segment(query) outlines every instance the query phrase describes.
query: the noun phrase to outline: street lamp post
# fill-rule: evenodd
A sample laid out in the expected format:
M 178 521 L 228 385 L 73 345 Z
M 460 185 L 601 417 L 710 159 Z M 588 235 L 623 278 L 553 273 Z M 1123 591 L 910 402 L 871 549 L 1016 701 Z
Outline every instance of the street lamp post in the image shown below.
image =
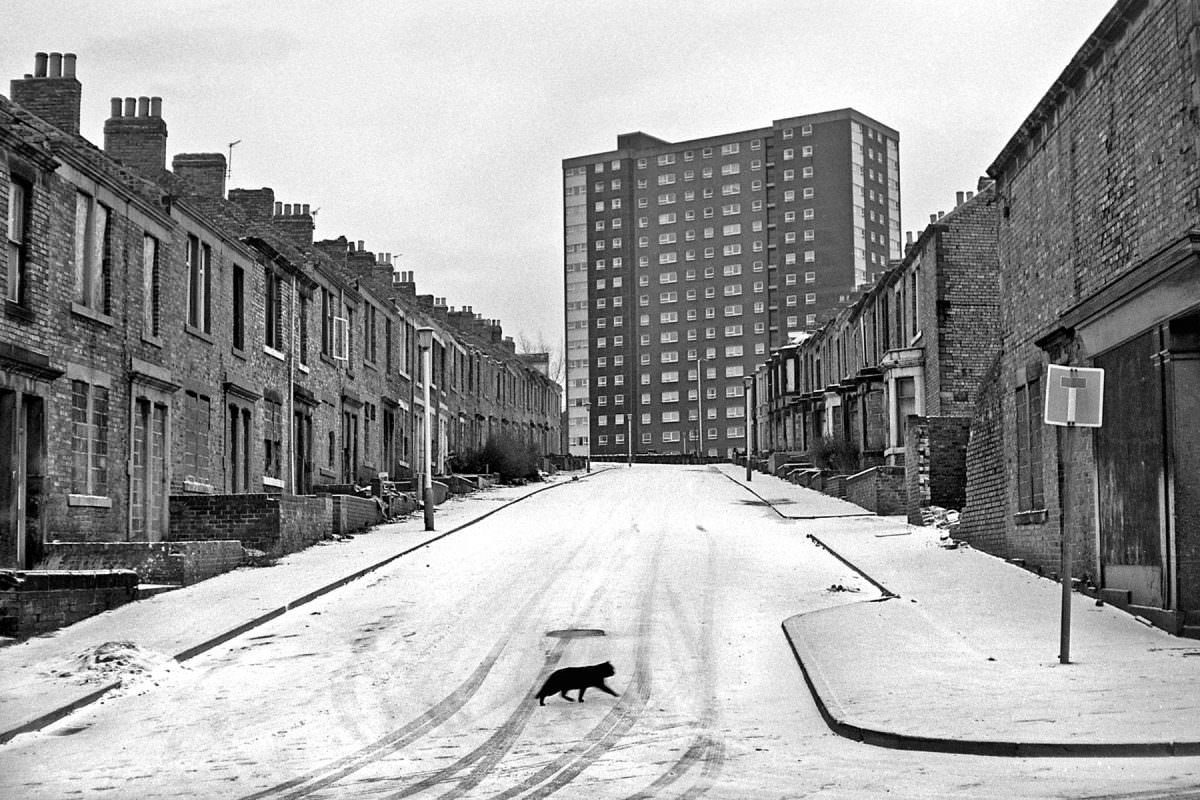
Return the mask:
M 586 472 L 590 474 L 592 470 L 591 459 L 591 431 L 590 402 L 585 402 L 583 405 L 587 415 L 587 424 L 585 440 L 586 444 Z
M 746 481 L 752 481 L 751 457 L 752 441 L 753 411 L 754 407 L 752 396 L 754 384 L 754 374 L 743 377 L 744 386 L 746 435 L 745 440 L 745 451 Z
M 432 437 L 430 388 L 432 376 L 432 347 L 434 330 L 428 326 L 417 329 L 418 344 L 422 354 L 423 389 L 424 409 L 424 459 L 423 501 L 425 531 L 434 531 L 434 495 L 432 487 Z

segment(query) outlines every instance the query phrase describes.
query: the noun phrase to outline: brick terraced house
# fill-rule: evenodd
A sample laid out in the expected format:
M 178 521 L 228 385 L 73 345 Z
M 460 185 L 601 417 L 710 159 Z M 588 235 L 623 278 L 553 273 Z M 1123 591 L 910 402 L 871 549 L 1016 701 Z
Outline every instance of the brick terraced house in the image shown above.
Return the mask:
M 337 525 L 338 494 L 387 478 L 400 481 L 422 471 L 423 381 L 431 380 L 434 426 L 434 471 L 441 474 L 451 456 L 481 447 L 492 434 L 507 434 L 548 455 L 559 451 L 561 388 L 545 374 L 544 359 L 518 354 L 498 322 L 416 292 L 412 272 L 395 272 L 390 257 L 343 238 L 314 243 L 314 218 L 307 205 L 277 203 L 270 188 L 225 190 L 226 163 L 221 153 L 180 154 L 166 167 L 167 128 L 159 98 L 113 99 L 102 150 L 79 136 L 80 88 L 73 55 L 38 54 L 34 73 L 12 82 L 11 101 L 0 96 L 0 217 L 8 222 L 0 258 L 0 569 L 71 565 L 69 545 L 94 546 L 91 563 L 115 564 L 96 550 L 133 543 L 185 549 L 210 574 L 240 561 L 243 545 L 278 554 L 307 545 Z M 434 328 L 433 375 L 423 377 L 416 330 Z
M 921 506 L 963 507 L 966 437 L 979 386 L 998 350 L 998 273 L 995 242 L 998 213 L 991 181 L 982 179 L 976 193 L 959 191 L 952 212 L 932 215 L 930 223 L 906 248 L 906 253 L 865 292 L 821 328 L 771 352 L 769 359 L 755 371 L 753 385 L 754 453 L 777 453 L 777 463 L 791 456 L 795 462 L 832 441 L 847 443 L 856 455 L 850 470 L 864 469 L 859 481 L 903 481 L 904 506 L 887 508 L 886 514 L 906 510 L 919 523 Z
M 1063 538 L 1069 540 L 1073 574 L 1095 585 L 1102 596 L 1176 632 L 1200 633 L 1200 396 L 1200 60 L 1200 6 L 1189 0 L 1122 0 L 1113 7 L 991 165 L 1001 214 L 998 237 L 1002 292 L 1001 315 L 1002 355 L 984 389 L 973 429 L 964 532 L 976 545 L 1048 572 L 1058 572 Z M 1103 426 L 1096 428 L 1057 428 L 1043 424 L 1043 403 L 1050 364 L 1105 368 Z

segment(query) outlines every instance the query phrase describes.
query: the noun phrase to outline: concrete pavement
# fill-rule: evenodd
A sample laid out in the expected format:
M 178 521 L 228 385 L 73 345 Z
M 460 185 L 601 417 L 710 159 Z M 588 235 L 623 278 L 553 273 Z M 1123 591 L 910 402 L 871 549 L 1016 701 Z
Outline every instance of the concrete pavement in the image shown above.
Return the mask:
M 241 568 L 188 587 L 156 595 L 91 617 L 59 631 L 0 648 L 0 743 L 21 733 L 36 730 L 102 697 L 120 686 L 120 681 L 108 680 L 73 669 L 73 657 L 111 641 L 130 641 L 143 652 L 182 662 L 371 572 L 435 540 L 451 534 L 525 498 L 586 475 L 578 473 L 559 473 L 547 484 L 492 488 L 450 500 L 437 508 L 435 532 L 426 532 L 420 513 L 400 522 L 383 525 L 345 541 L 323 543 L 285 557 L 270 568 Z
M 1200 697 L 1189 690 L 1200 683 L 1200 641 L 1175 637 L 1081 594 L 1073 595 L 1070 664 L 1058 663 L 1061 585 L 969 547 L 948 548 L 936 529 L 908 526 L 901 517 L 855 517 L 855 506 L 757 472 L 747 486 L 743 469 L 723 465 L 717 468 L 785 516 L 796 520 L 801 531 L 851 565 L 880 590 L 862 601 L 786 619 L 782 626 L 827 723 L 838 734 L 877 745 L 907 749 L 1013 756 L 1125 756 L 1200 755 Z M 815 511 L 801 520 L 799 509 Z

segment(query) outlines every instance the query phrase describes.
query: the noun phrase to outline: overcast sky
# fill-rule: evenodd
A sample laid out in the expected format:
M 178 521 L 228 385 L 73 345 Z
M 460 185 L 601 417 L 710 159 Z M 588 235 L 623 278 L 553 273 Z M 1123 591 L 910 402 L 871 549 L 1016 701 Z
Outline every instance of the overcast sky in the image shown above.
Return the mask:
M 777 118 L 852 107 L 899 131 L 903 230 L 921 230 L 930 213 L 951 208 L 955 191 L 970 189 L 1112 5 L 1112 0 L 1004 1 L 797 0 L 542 2 L 331 2 L 327 0 L 151 2 L 147 0 L 4 0 L 0 13 L 0 64 L 5 82 L 32 71 L 35 51 L 76 52 L 83 90 L 82 133 L 99 145 L 111 96 L 159 95 L 169 131 L 168 153 L 225 151 L 234 139 L 231 187 L 273 187 L 278 201 L 318 207 L 316 238 L 362 239 L 371 251 L 401 253 L 400 268 L 415 271 L 418 289 L 501 321 L 508 336 L 558 348 L 562 335 L 562 158 L 614 149 L 618 133 L 640 130 L 673 142 L 764 126 Z

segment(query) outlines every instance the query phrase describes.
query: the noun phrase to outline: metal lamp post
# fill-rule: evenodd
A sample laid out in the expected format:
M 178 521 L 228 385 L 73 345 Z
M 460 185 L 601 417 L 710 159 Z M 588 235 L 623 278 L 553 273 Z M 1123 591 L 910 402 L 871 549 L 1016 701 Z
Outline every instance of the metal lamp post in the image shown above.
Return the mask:
M 590 416 L 590 402 L 588 403 L 584 403 L 583 406 L 587 414 L 587 434 L 585 438 L 586 444 L 586 472 L 589 473 L 592 471 L 591 459 Z
M 423 391 L 424 407 L 424 474 L 422 503 L 423 501 L 425 530 L 434 531 L 434 495 L 432 487 L 432 444 L 430 387 L 432 378 L 432 349 L 434 329 L 429 327 L 422 327 L 417 330 L 418 344 L 422 354 Z
M 745 451 L 746 481 L 752 481 L 751 456 L 752 444 L 753 408 L 752 395 L 754 384 L 754 374 L 743 377 L 745 402 L 745 420 L 746 426 Z

